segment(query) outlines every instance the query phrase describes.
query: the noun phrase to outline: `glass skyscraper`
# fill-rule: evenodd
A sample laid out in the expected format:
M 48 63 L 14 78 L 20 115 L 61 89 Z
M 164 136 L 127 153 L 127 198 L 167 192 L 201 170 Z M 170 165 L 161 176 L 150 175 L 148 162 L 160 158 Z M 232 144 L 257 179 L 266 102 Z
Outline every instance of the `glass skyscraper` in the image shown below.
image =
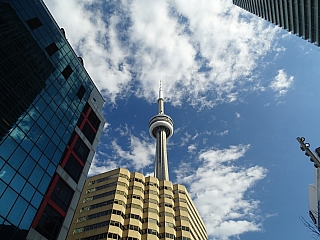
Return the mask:
M 65 239 L 96 148 L 105 122 L 101 111 L 104 100 L 84 68 L 82 58 L 77 56 L 66 39 L 64 30 L 60 29 L 41 0 L 0 0 L 0 238 L 8 240 L 37 239 Z
M 320 17 L 319 0 L 233 0 L 234 4 L 250 12 L 299 36 L 319 46 L 320 46 L 319 37 L 319 27 Z

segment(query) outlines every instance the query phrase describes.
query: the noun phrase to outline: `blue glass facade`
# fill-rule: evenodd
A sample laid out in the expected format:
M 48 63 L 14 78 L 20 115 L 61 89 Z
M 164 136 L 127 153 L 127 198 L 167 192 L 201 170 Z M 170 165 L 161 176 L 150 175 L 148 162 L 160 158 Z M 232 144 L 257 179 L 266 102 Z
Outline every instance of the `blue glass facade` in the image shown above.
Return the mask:
M 7 239 L 25 239 L 32 224 L 36 228 L 40 218 L 42 218 L 45 212 L 55 211 L 59 212 L 60 207 L 55 206 L 56 200 L 52 200 L 53 191 L 48 193 L 50 186 L 54 189 L 56 184 L 65 184 L 61 178 L 56 173 L 57 167 L 64 161 L 63 167 L 68 164 L 65 154 L 67 147 L 79 137 L 74 133 L 77 125 L 80 129 L 79 119 L 85 118 L 84 108 L 88 101 L 91 92 L 95 87 L 81 63 L 48 11 L 42 1 L 30 0 L 16 0 L 8 1 L 0 0 L 0 161 L 0 238 Z M 47 239 L 56 239 L 58 228 L 55 233 L 47 235 Z M 44 205 L 44 198 L 47 194 L 48 201 Z M 62 210 L 67 211 L 68 206 L 63 205 Z M 79 165 L 81 172 L 85 162 Z M 61 210 L 59 218 L 65 217 Z M 76 153 L 73 162 L 77 162 Z M 34 220 L 38 213 L 38 220 Z

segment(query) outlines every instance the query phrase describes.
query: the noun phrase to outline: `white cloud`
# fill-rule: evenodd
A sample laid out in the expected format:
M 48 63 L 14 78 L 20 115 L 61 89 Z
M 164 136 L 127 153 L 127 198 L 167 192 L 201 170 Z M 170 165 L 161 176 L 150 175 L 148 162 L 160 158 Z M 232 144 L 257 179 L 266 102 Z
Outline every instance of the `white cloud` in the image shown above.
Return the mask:
M 136 170 L 143 170 L 143 168 L 150 166 L 154 161 L 155 147 L 154 143 L 147 142 L 144 140 L 142 140 L 132 135 L 130 137 L 130 142 L 129 151 L 126 151 L 122 149 L 122 147 L 118 145 L 116 141 L 112 141 L 112 147 L 116 155 L 119 159 L 121 162 L 121 159 L 125 160 L 129 160 L 131 166 Z
M 235 115 L 236 113 L 236 118 L 240 118 L 241 117 L 240 113 L 236 112 Z
M 239 145 L 237 146 L 231 146 L 226 149 L 211 149 L 200 152 L 198 160 L 201 164 L 197 169 L 193 169 L 189 164 L 182 164 L 177 172 L 177 182 L 186 184 L 193 199 L 207 227 L 208 234 L 211 239 L 227 239 L 232 236 L 237 236 L 245 232 L 262 230 L 259 221 L 258 207 L 259 201 L 252 199 L 248 199 L 245 194 L 258 181 L 265 177 L 266 171 L 265 169 L 257 166 L 246 168 L 236 166 L 233 162 L 244 156 L 250 145 Z
M 188 146 L 188 151 L 189 153 L 193 153 L 197 148 L 196 144 L 192 144 Z
M 278 69 L 278 73 L 274 80 L 271 82 L 270 86 L 274 91 L 278 93 L 278 96 L 284 95 L 292 85 L 293 83 L 294 77 L 292 76 L 289 77 L 284 71 L 283 69 L 279 70 Z
M 227 130 L 220 132 L 216 133 L 216 135 L 221 136 L 227 135 L 229 132 L 229 130 Z
M 142 172 L 144 168 L 148 167 L 154 163 L 155 146 L 153 142 L 151 143 L 145 140 L 138 138 L 131 134 L 129 134 L 128 139 L 129 145 L 127 150 L 125 150 L 118 144 L 116 140 L 111 141 L 111 145 L 109 146 L 111 149 L 111 156 L 108 155 L 101 151 L 95 154 L 91 167 L 89 171 L 89 175 L 94 175 L 108 171 L 119 167 L 126 168 L 132 168 L 137 171 Z
M 100 158 L 104 155 L 98 155 L 97 152 L 94 156 L 94 157 L 89 170 L 88 175 L 91 176 L 106 172 L 120 167 L 118 161 L 111 161 L 113 160 L 106 158 L 107 159 L 102 159 Z
M 70 0 L 66 1 L 50 0 L 44 0 L 60 26 L 65 28 L 69 40 L 72 45 L 84 58 L 85 66 L 92 78 L 103 93 L 105 97 L 115 102 L 117 97 L 121 97 L 132 93 L 132 80 L 136 80 L 133 88 L 135 95 L 153 101 L 158 88 L 158 81 L 162 78 L 166 98 L 176 105 L 180 105 L 185 98 L 190 104 L 202 107 L 211 107 L 220 102 L 232 102 L 237 100 L 239 93 L 245 84 L 255 85 L 251 75 L 259 60 L 268 52 L 278 48 L 271 48 L 277 28 L 266 28 L 265 22 L 256 17 L 252 17 L 242 10 L 234 6 L 230 0 L 201 1 L 191 0 L 187 4 L 182 0 L 159 1 L 139 0 L 132 1 Z M 103 13 L 101 9 L 109 9 L 108 13 Z M 240 14 L 247 15 L 246 19 L 241 18 Z M 252 87 L 252 91 L 258 88 Z

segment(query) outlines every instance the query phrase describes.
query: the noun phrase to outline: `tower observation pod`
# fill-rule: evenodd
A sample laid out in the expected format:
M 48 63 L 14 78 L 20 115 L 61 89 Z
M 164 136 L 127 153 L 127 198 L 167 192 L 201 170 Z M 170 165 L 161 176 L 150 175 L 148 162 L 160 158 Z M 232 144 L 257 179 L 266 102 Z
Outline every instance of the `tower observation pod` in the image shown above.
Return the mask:
M 164 114 L 164 101 L 161 80 L 160 83 L 158 103 L 158 114 L 153 117 L 149 122 L 149 132 L 152 138 L 156 139 L 156 145 L 155 164 L 154 175 L 159 181 L 164 180 L 169 181 L 168 166 L 167 153 L 167 148 L 166 143 L 168 138 L 170 138 L 173 134 L 173 121 L 170 116 Z

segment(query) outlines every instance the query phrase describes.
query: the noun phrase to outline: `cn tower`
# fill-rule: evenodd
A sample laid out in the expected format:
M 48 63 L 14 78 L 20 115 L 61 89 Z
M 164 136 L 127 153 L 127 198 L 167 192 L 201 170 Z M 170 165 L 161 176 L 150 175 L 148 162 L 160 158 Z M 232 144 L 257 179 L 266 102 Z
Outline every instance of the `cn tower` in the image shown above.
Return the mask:
M 158 114 L 151 118 L 149 125 L 149 132 L 152 138 L 156 140 L 155 168 L 154 172 L 154 176 L 160 181 L 165 180 L 169 181 L 168 167 L 167 152 L 167 148 L 166 143 L 168 138 L 170 138 L 173 134 L 173 121 L 170 116 L 164 114 L 164 101 L 162 89 L 162 84 L 160 80 L 159 96 L 158 101 Z

